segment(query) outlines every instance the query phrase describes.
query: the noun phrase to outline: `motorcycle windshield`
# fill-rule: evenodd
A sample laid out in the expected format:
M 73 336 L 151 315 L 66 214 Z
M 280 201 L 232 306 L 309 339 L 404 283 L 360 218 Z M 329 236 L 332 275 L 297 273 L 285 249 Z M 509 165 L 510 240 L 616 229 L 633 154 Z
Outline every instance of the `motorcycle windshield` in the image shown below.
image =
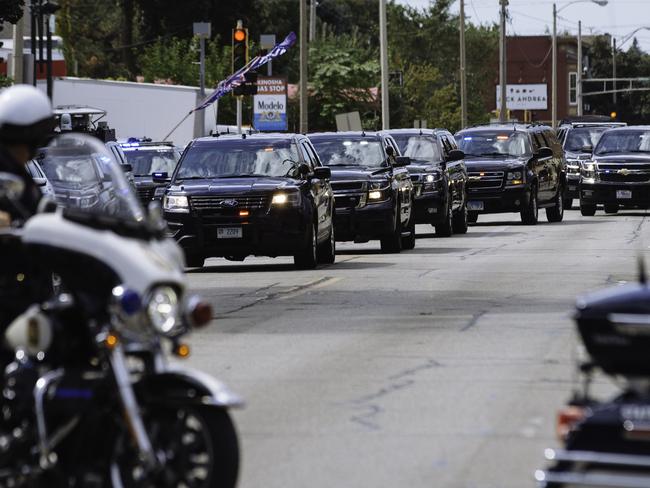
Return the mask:
M 54 198 L 59 206 L 76 214 L 86 214 L 127 223 L 143 222 L 145 213 L 124 175 L 124 171 L 106 147 L 100 140 L 85 134 L 77 133 L 65 133 L 55 137 L 43 151 L 39 158 L 39 162 L 54 191 Z

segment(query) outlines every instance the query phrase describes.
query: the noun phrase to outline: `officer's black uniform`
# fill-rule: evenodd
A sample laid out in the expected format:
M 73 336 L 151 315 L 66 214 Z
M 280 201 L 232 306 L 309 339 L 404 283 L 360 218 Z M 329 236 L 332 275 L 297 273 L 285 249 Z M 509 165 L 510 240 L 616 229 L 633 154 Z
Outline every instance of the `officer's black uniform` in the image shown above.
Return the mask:
M 3 346 L 3 337 L 4 331 L 14 318 L 26 310 L 34 301 L 35 280 L 31 278 L 34 274 L 30 265 L 30 261 L 20 240 L 10 228 L 0 228 L 0 368 L 6 364 L 9 353 Z M 25 185 L 23 194 L 18 201 L 20 211 L 10 202 L 0 200 L 0 212 L 4 212 L 10 215 L 12 222 L 23 221 L 35 214 L 42 196 L 41 192 L 24 165 L 15 160 L 4 147 L 0 144 L 0 172 L 10 173 L 22 179 Z

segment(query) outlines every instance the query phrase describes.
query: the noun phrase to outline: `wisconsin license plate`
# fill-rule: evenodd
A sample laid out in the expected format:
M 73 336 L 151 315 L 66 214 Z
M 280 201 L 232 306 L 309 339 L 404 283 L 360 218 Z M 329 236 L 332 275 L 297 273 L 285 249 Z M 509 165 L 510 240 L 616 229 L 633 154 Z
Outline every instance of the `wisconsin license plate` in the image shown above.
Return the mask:
M 484 202 L 482 201 L 468 201 L 467 206 L 468 210 L 473 211 L 480 211 L 484 210 Z
M 617 190 L 616 193 L 616 198 L 619 199 L 631 199 L 632 197 L 632 191 L 630 190 Z
M 243 236 L 242 227 L 226 227 L 224 228 L 217 228 L 217 239 L 227 239 L 242 238 Z

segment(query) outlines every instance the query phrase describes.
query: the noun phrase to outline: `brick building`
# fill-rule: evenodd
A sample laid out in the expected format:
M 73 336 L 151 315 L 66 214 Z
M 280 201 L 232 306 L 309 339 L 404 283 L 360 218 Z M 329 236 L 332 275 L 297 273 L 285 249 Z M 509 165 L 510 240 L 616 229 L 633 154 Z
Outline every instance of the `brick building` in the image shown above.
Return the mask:
M 508 107 L 516 106 L 511 99 L 511 92 L 514 97 L 520 91 L 518 85 L 525 91 L 528 86 L 535 85 L 538 108 L 526 112 L 520 109 L 510 109 L 510 117 L 521 121 L 530 120 L 550 123 L 552 116 L 552 38 L 548 35 L 543 36 L 515 36 L 507 37 L 507 65 Z M 577 115 L 577 38 L 573 36 L 558 36 L 557 99 L 558 97 L 557 114 L 558 120 L 573 115 Z M 594 40 L 593 36 L 583 36 L 583 70 L 588 66 L 589 44 Z M 490 100 L 489 109 L 496 110 L 499 78 L 497 65 L 493 82 L 495 96 Z M 546 93 L 546 103 L 542 103 L 540 93 Z

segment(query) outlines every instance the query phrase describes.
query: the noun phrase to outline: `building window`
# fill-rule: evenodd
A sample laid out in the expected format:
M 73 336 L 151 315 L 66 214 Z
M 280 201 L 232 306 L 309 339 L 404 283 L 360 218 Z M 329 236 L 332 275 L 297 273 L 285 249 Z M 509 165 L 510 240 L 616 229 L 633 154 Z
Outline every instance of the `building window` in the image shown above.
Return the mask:
M 577 72 L 569 72 L 569 105 L 577 105 Z

